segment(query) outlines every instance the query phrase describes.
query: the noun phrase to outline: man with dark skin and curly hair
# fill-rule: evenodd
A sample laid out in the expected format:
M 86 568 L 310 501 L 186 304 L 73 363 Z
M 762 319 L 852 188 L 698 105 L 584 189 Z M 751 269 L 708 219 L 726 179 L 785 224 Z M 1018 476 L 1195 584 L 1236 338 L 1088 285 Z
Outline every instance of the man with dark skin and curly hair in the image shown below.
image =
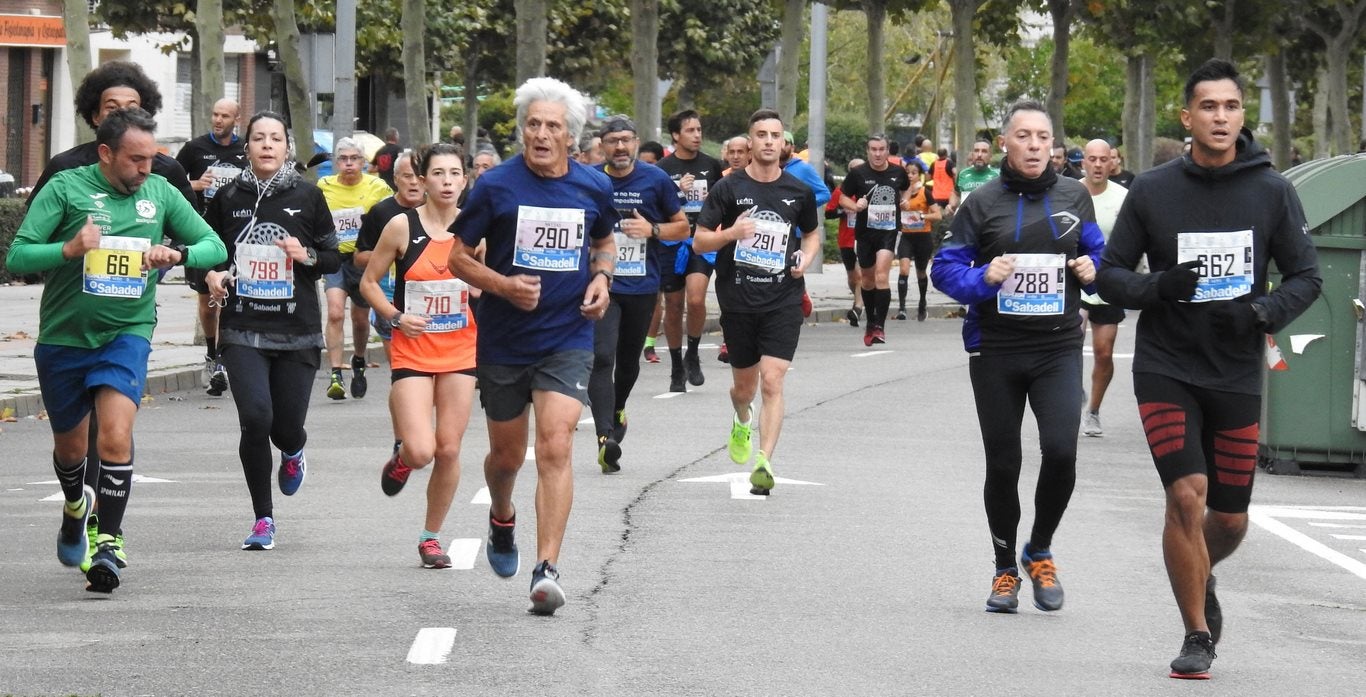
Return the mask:
M 154 117 L 162 106 L 162 98 L 155 82 L 149 78 L 137 64 L 125 61 L 110 61 L 101 65 L 87 74 L 78 87 L 74 101 L 77 113 L 94 131 L 108 113 L 131 106 L 139 107 Z M 96 142 L 83 143 L 53 157 L 40 176 L 29 195 L 28 201 L 33 201 L 52 176 L 60 171 L 93 164 L 99 161 Z M 168 155 L 158 152 L 152 166 L 152 172 L 163 176 L 198 210 L 201 203 L 190 185 L 184 168 Z

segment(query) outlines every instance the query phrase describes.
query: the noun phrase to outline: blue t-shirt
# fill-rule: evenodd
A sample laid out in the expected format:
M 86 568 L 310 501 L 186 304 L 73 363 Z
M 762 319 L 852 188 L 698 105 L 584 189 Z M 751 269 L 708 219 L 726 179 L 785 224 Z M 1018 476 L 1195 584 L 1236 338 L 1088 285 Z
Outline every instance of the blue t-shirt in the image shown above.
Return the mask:
M 609 175 L 613 188 L 613 199 L 616 210 L 623 220 L 638 211 L 648 222 L 665 223 L 681 210 L 676 186 L 668 174 L 654 165 L 637 161 L 631 173 L 621 178 Z M 658 293 L 660 284 L 660 273 L 656 251 L 658 241 L 652 238 L 632 240 L 619 233 L 617 238 L 618 258 L 611 292 L 634 295 Z
M 540 276 L 541 282 L 538 306 L 526 313 L 494 293 L 485 294 L 479 304 L 477 362 L 506 365 L 528 365 L 554 353 L 570 350 L 593 350 L 593 322 L 581 316 L 580 309 L 590 278 L 590 240 L 610 236 L 617 219 L 608 176 L 571 160 L 566 176 L 547 178 L 534 174 L 519 155 L 479 177 L 451 230 L 470 248 L 486 241 L 485 265 L 503 275 L 524 274 Z

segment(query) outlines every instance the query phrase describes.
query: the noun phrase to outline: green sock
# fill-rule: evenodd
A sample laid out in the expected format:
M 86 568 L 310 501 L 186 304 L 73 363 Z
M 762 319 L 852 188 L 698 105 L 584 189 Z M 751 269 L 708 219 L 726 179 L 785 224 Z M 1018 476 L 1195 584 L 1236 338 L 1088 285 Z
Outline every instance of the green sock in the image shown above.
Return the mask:
M 647 336 L 645 343 L 645 348 L 653 348 L 656 343 L 656 337 Z
M 434 532 L 424 529 L 421 534 L 419 540 L 420 543 L 428 540 L 439 539 L 439 533 Z

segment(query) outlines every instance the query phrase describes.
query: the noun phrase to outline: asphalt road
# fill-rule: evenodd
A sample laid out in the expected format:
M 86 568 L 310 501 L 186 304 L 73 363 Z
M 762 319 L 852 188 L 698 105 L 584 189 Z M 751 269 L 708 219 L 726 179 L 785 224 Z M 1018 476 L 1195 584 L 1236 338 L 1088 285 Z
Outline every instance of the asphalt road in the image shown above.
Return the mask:
M 276 498 L 277 549 L 256 554 L 238 550 L 253 517 L 236 454 L 236 418 L 232 401 L 191 393 L 157 396 L 138 415 L 136 472 L 147 479 L 135 485 L 125 525 L 131 564 L 111 598 L 86 593 L 82 576 L 52 558 L 58 514 L 48 423 L 31 418 L 3 425 L 0 524 L 6 534 L 0 568 L 0 694 L 33 695 L 978 695 L 1009 692 L 1067 695 L 1360 695 L 1366 678 L 1366 480 L 1259 476 L 1254 524 L 1239 554 L 1218 569 L 1226 626 L 1211 684 L 1195 685 L 1165 677 L 1183 635 L 1161 561 L 1162 498 L 1139 427 L 1128 371 L 1132 324 L 1120 331 L 1118 377 L 1103 410 L 1105 438 L 1082 438 L 1076 491 L 1054 545 L 1068 599 L 1064 610 L 1047 614 L 1033 608 L 1026 587 L 1018 616 L 983 613 L 994 567 L 981 499 L 982 451 L 957 321 L 892 322 L 886 347 L 864 349 L 858 331 L 836 322 L 806 327 L 787 386 L 787 420 L 773 466 L 782 480 L 769 499 L 735 498 L 725 476 L 739 472 L 723 451 L 730 418 L 727 371 L 708 349 L 706 385 L 669 397 L 667 363 L 645 366 L 633 401 L 621 475 L 599 474 L 590 424 L 581 425 L 575 444 L 576 497 L 560 567 L 569 603 L 551 619 L 525 613 L 534 545 L 534 465 L 525 468 L 517 490 L 523 572 L 511 581 L 496 578 L 479 552 L 470 569 L 424 570 L 415 555 L 427 475 L 418 472 L 398 498 L 383 497 L 377 479 L 391 442 L 385 399 L 388 370 L 373 369 L 370 395 L 363 400 L 327 401 L 320 372 L 310 413 L 309 476 L 298 496 Z M 488 435 L 477 409 L 466 437 L 461 484 L 442 541 L 483 537 L 488 505 L 478 502 Z M 1026 415 L 1022 543 L 1031 520 L 1037 444 Z

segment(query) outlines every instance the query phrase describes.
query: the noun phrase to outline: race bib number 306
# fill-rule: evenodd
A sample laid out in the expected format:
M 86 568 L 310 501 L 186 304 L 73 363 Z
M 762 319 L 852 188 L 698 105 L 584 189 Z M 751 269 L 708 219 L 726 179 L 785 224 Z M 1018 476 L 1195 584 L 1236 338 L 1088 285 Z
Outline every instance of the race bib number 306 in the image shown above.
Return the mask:
M 1065 254 L 1018 254 L 1014 258 L 1015 269 L 1003 283 L 998 296 L 998 312 L 1003 315 L 1021 315 L 1030 316 L 1059 315 L 1063 313 L 1065 305 Z
M 521 205 L 518 210 L 513 264 L 517 267 L 558 272 L 575 271 L 579 269 L 585 241 L 585 212 L 581 209 L 549 208 Z
M 136 298 L 141 297 L 146 287 L 147 275 L 142 269 L 144 254 L 150 250 L 150 240 L 143 238 L 118 237 L 105 235 L 100 238 L 99 246 L 86 252 L 84 256 L 83 293 L 106 297 Z
M 1184 232 L 1177 235 L 1177 262 L 1202 261 L 1197 289 L 1189 302 L 1207 302 L 1232 299 L 1251 293 L 1254 276 L 1253 259 L 1253 230 L 1227 232 Z

